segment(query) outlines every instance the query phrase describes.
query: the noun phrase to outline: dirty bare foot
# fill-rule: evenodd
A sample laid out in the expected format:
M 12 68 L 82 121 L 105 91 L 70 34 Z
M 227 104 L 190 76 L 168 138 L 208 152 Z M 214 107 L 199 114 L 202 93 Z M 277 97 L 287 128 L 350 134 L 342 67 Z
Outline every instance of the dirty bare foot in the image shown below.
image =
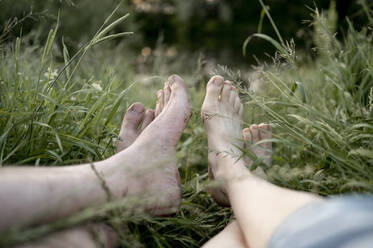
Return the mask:
M 42 238 L 39 240 L 15 247 L 18 248 L 35 248 L 58 247 L 62 247 L 79 248 L 77 247 L 94 248 L 99 246 L 97 245 L 107 248 L 117 247 L 119 239 L 118 235 L 115 232 L 110 226 L 102 223 L 96 223 L 77 227 L 62 231 L 57 232 Z M 144 130 L 154 118 L 154 111 L 150 109 L 145 112 L 145 108 L 142 103 L 133 103 L 127 110 L 123 119 L 119 135 L 119 139 L 116 145 L 117 152 L 120 152 L 130 146 L 136 139 L 143 129 Z
M 150 213 L 156 215 L 165 215 L 173 213 L 177 210 L 181 202 L 181 196 L 180 179 L 177 167 L 176 152 L 176 147 L 180 137 L 189 119 L 190 111 L 185 85 L 183 80 L 177 74 L 170 77 L 163 90 L 158 91 L 158 99 L 155 114 L 155 119 L 144 129 L 140 133 L 135 141 L 130 147 L 110 158 L 114 165 L 109 168 L 102 166 L 103 173 L 108 179 L 109 185 L 112 190 L 115 197 L 120 199 L 123 195 L 138 197 L 142 202 L 138 204 L 144 207 Z

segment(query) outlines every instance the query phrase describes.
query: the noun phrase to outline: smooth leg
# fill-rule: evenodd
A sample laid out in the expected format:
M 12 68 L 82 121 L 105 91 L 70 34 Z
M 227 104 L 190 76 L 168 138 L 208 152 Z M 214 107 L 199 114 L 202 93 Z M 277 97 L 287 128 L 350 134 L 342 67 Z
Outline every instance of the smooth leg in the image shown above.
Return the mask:
M 240 162 L 233 167 L 234 172 L 230 173 L 230 177 L 226 178 L 228 182 L 225 187 L 235 215 L 247 242 L 252 247 L 265 247 L 276 229 L 284 220 L 300 207 L 315 201 L 322 200 L 317 196 L 310 193 L 295 191 L 279 187 L 253 175 L 246 169 L 244 164 Z M 218 163 L 218 166 L 232 169 L 232 165 L 234 165 L 234 160 L 227 158 L 221 158 Z
M 248 246 L 243 235 L 239 225 L 238 225 L 237 221 L 233 221 L 233 222 L 227 225 L 223 231 L 222 231 L 211 239 L 204 245 L 203 244 L 203 248 L 248 248 Z
M 245 141 L 245 149 L 249 149 L 254 154 L 265 162 L 267 166 L 271 166 L 271 159 L 272 143 L 264 143 L 257 147 L 253 147 L 255 143 L 268 139 L 272 137 L 271 129 L 270 125 L 262 123 L 258 125 L 254 124 L 249 127 L 251 128 L 245 128 L 242 132 L 243 138 Z M 204 247 L 244 247 L 248 247 L 243 234 L 239 225 L 236 220 L 231 223 L 222 231 L 215 236 L 204 245 Z M 257 175 L 265 179 L 265 174 L 263 170 L 259 167 L 253 172 Z M 245 162 L 248 167 L 252 165 L 252 161 L 247 158 L 246 157 Z
M 229 83 L 219 76 L 214 76 L 208 84 L 206 96 L 202 108 L 202 114 L 208 138 L 209 148 L 209 163 L 215 179 L 224 183 L 221 189 L 221 194 L 212 196 L 225 205 L 230 204 L 247 243 L 251 247 L 265 247 L 272 234 L 282 221 L 297 209 L 311 202 L 317 201 L 321 199 L 316 195 L 304 192 L 295 191 L 278 187 L 266 181 L 255 176 L 247 169 L 244 160 L 236 161 L 240 154 L 240 149 L 237 149 L 244 146 L 237 138 L 241 134 L 242 110 L 242 106 L 238 94 L 234 91 Z

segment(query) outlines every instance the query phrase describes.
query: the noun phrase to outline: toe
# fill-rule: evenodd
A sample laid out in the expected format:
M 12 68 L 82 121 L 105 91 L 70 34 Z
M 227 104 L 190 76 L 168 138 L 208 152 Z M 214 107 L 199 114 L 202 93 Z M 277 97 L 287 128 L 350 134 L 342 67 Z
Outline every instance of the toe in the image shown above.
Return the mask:
M 163 90 L 159 90 L 157 93 L 157 96 L 160 107 L 161 112 L 162 111 L 164 107 L 164 92 Z
M 241 102 L 237 91 L 236 88 L 232 87 L 230 93 L 230 98 L 229 102 L 231 106 L 232 106 L 235 113 L 239 113 L 241 106 Z
M 138 127 L 143 118 L 145 109 L 144 105 L 141 103 L 133 103 L 128 109 L 124 117 L 122 125 L 122 129 L 127 128 L 131 128 L 135 130 L 137 130 Z
M 251 151 L 252 137 L 251 133 L 250 128 L 246 128 L 242 130 L 242 132 L 244 143 L 244 149 L 250 151 Z M 247 166 L 251 166 L 253 162 L 252 161 L 247 155 L 246 157 L 245 155 L 244 160 L 247 165 Z
M 170 77 L 169 76 L 168 83 L 171 93 L 169 99 L 169 101 L 173 101 L 172 105 L 177 105 L 180 107 L 187 107 L 184 109 L 186 113 L 190 112 L 186 86 L 183 79 L 179 76 L 175 74 Z
M 163 89 L 164 95 L 164 104 L 165 106 L 168 102 L 171 94 L 171 90 L 169 86 L 169 84 L 167 81 L 164 86 L 164 91 Z
M 237 97 L 236 95 L 234 106 L 234 111 L 237 113 L 239 113 L 241 106 L 242 105 L 239 97 L 237 93 L 236 92 Z
M 241 102 L 240 107 L 238 113 L 240 118 L 242 118 L 243 114 L 243 105 Z
M 168 78 L 168 82 L 171 92 L 171 94 L 179 91 L 180 88 L 185 89 L 185 87 L 184 80 L 179 76 L 175 74 Z
M 220 100 L 224 102 L 229 102 L 231 90 L 232 86 L 233 87 L 231 82 L 229 81 L 225 81 L 223 87 L 221 94 L 221 96 Z
M 272 161 L 271 154 L 272 156 L 272 142 L 266 142 L 260 145 L 265 149 L 261 149 L 264 151 L 260 152 L 263 154 L 264 162 L 266 164 L 269 166 L 271 165 Z M 272 137 L 272 132 L 270 124 L 265 124 L 263 123 L 259 125 L 259 130 L 261 138 L 265 140 L 267 139 L 271 139 Z
M 249 128 L 244 128 L 242 132 L 244 141 L 248 143 L 252 143 L 252 141 L 251 132 Z
M 157 93 L 157 97 L 156 112 L 156 116 L 157 116 L 162 112 L 164 105 L 164 94 L 163 90 L 159 90 Z
M 117 153 L 125 149 L 132 144 L 137 137 L 138 135 L 138 127 L 140 123 L 143 118 L 145 109 L 142 103 L 133 103 L 128 109 L 124 117 L 119 135 L 119 139 L 116 144 Z
M 261 136 L 262 139 L 266 139 L 271 138 L 272 134 L 271 132 L 271 128 L 270 124 L 265 123 L 261 123 L 258 127 L 259 127 Z
M 221 92 L 224 82 L 224 81 L 223 77 L 219 76 L 213 76 L 209 81 L 207 85 L 206 94 L 206 99 L 208 99 L 211 101 L 217 101 L 219 100 L 219 96 Z
M 259 128 L 260 138 L 263 139 L 271 139 L 272 137 L 271 127 L 270 124 L 265 123 L 261 123 L 258 127 Z M 266 142 L 264 145 L 265 147 L 270 148 L 271 146 L 271 142 Z
M 238 96 L 236 88 L 233 86 L 231 88 L 229 99 L 229 103 L 233 106 L 234 106 L 237 95 Z
M 186 101 L 187 103 L 187 90 L 183 80 L 180 76 L 176 75 L 173 75 L 169 77 L 168 81 L 169 87 L 171 92 L 169 102 L 173 97 L 173 101 L 177 101 L 175 100 L 178 99 L 177 102 L 180 102 L 179 100 L 183 100 L 181 102 L 185 102 L 183 103 L 184 105 Z
M 254 144 L 258 142 L 260 139 L 258 126 L 255 124 L 254 124 L 250 126 L 250 130 L 252 139 L 252 143 Z
M 147 110 L 144 116 L 143 121 L 141 128 L 141 132 L 143 130 L 154 120 L 155 116 L 155 111 L 151 109 L 150 109 L 148 110 Z

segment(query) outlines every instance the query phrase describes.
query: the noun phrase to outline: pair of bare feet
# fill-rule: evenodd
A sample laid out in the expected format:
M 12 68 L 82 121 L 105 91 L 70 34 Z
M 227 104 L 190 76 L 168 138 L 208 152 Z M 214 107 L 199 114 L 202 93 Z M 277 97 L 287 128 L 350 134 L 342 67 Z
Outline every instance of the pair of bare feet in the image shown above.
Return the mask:
M 120 199 L 124 196 L 146 199 L 137 205 L 154 215 L 167 215 L 177 211 L 181 202 L 181 187 L 176 158 L 176 146 L 190 116 L 190 110 L 185 86 L 183 80 L 178 76 L 174 75 L 169 78 L 163 89 L 157 92 L 158 101 L 155 110 L 148 110 L 140 103 L 133 103 L 125 114 L 117 145 L 117 154 L 106 160 L 93 165 L 106 182 L 108 188 L 115 199 Z M 260 141 L 271 137 L 270 127 L 266 124 L 252 125 L 242 131 L 242 106 L 237 91 L 230 82 L 219 76 L 215 76 L 208 82 L 206 95 L 201 111 L 208 138 L 209 153 L 208 158 L 210 179 L 231 180 L 228 176 L 230 171 L 237 171 L 235 164 L 239 156 L 246 140 L 248 145 L 252 145 Z M 26 246 L 27 247 L 47 247 L 51 244 L 66 243 L 86 243 L 86 247 L 94 246 L 86 228 L 78 228 L 61 234 L 57 234 L 44 240 L 44 245 Z M 271 144 L 267 143 L 252 147 L 252 151 L 256 157 L 262 158 L 268 165 L 270 161 Z M 224 186 L 210 189 L 211 195 L 220 205 L 229 207 L 230 203 Z M 104 231 L 108 247 L 114 246 L 116 238 L 107 226 L 94 224 L 93 228 Z M 86 174 L 93 174 L 83 166 L 78 166 L 76 170 L 82 171 Z M 245 165 L 249 167 L 253 161 L 247 160 Z M 234 222 L 231 226 L 238 226 Z M 218 162 L 229 159 L 223 163 Z M 223 232 L 228 234 L 233 232 Z
M 159 215 L 169 214 L 177 211 L 181 201 L 181 193 L 179 175 L 176 165 L 176 146 L 190 116 L 190 109 L 187 97 L 186 88 L 182 79 L 176 75 L 172 75 L 165 84 L 163 89 L 157 92 L 157 103 L 155 111 L 150 109 L 146 110 L 142 103 L 134 103 L 127 111 L 124 118 L 117 145 L 118 157 L 123 149 L 128 150 L 136 154 L 140 151 L 146 151 L 147 155 L 139 162 L 144 168 L 134 167 L 133 172 L 142 174 L 135 176 L 127 171 L 128 177 L 128 185 L 124 192 L 128 195 L 138 195 L 145 194 L 156 196 L 157 206 L 152 203 L 148 207 L 152 214 Z M 213 76 L 207 86 L 206 96 L 201 111 L 208 139 L 209 154 L 208 158 L 210 179 L 224 179 L 225 171 L 235 168 L 222 168 L 218 166 L 217 160 L 221 157 L 231 157 L 233 161 L 241 156 L 245 140 L 246 145 L 253 145 L 262 140 L 271 138 L 271 130 L 269 124 L 252 125 L 242 131 L 242 116 L 243 108 L 236 88 L 228 81 L 219 76 Z M 251 149 L 255 156 L 263 159 L 265 163 L 270 164 L 271 143 L 264 143 Z M 230 206 L 228 198 L 223 187 L 219 188 L 211 188 L 210 193 L 217 203 L 223 206 Z M 252 160 L 246 160 L 247 165 L 251 166 Z M 113 188 L 119 188 L 115 184 Z M 158 195 L 161 191 L 162 196 Z

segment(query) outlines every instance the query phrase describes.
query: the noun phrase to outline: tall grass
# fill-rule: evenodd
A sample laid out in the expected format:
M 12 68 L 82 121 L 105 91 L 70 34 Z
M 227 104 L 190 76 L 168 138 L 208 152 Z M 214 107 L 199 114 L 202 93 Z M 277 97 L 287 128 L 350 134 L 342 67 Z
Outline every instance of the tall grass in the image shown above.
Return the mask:
M 279 50 L 271 65 L 263 65 L 261 70 L 255 70 L 256 80 L 248 80 L 245 72 L 237 73 L 224 67 L 217 67 L 217 71 L 236 83 L 245 104 L 245 126 L 264 121 L 272 123 L 274 148 L 273 166 L 266 170 L 270 180 L 279 185 L 293 189 L 309 191 L 325 196 L 354 192 L 373 192 L 373 158 L 372 141 L 373 134 L 372 35 L 368 28 L 357 31 L 351 23 L 342 40 L 337 40 L 334 35 L 335 30 L 329 15 L 315 11 L 313 24 L 317 57 L 295 51 L 292 42 L 279 41 L 275 43 Z M 34 47 L 27 41 L 30 37 L 19 38 L 14 44 L 6 44 L 1 52 L 0 85 L 0 166 L 27 164 L 37 166 L 66 165 L 107 158 L 114 153 L 114 145 L 124 110 L 133 100 L 142 101 L 149 107 L 154 107 L 156 90 L 169 74 L 184 71 L 151 70 L 155 77 L 137 76 L 130 58 L 119 48 L 113 48 L 104 44 L 93 46 L 99 41 L 118 37 L 107 33 L 105 27 L 111 27 L 108 20 L 91 41 L 83 47 L 76 56 L 70 56 L 66 48 L 60 53 L 53 40 L 57 27 L 51 32 L 45 47 Z M 207 76 L 204 70 L 196 66 L 194 72 L 183 75 L 187 83 L 193 114 L 177 148 L 178 164 L 181 174 L 183 189 L 183 200 L 180 212 L 170 217 L 154 218 L 141 214 L 134 214 L 127 201 L 111 203 L 99 208 L 85 210 L 60 222 L 24 230 L 17 230 L 0 236 L 0 247 L 37 238 L 51 232 L 90 221 L 103 221 L 112 225 L 119 234 L 122 247 L 199 247 L 227 224 L 231 217 L 231 212 L 216 205 L 207 192 L 207 145 L 199 110 L 203 99 Z M 254 93 L 249 84 L 260 84 Z M 157 58 L 156 69 L 163 62 Z M 173 63 L 169 68 L 177 68 Z
M 314 11 L 314 36 L 318 58 L 314 60 L 304 59 L 295 56 L 296 60 L 292 63 L 283 63 L 279 61 L 268 70 L 262 73 L 263 82 L 270 90 L 263 94 L 248 94 L 250 98 L 247 105 L 257 107 L 267 120 L 273 123 L 275 132 L 273 141 L 276 145 L 276 150 L 274 158 L 274 165 L 269 172 L 273 181 L 283 186 L 301 190 L 311 191 L 323 195 L 328 195 L 352 192 L 371 192 L 373 188 L 372 145 L 372 100 L 373 94 L 372 61 L 373 55 L 372 36 L 367 27 L 357 32 L 350 21 L 348 29 L 342 42 L 334 38 L 335 26 L 335 12 L 331 9 L 327 15 Z

